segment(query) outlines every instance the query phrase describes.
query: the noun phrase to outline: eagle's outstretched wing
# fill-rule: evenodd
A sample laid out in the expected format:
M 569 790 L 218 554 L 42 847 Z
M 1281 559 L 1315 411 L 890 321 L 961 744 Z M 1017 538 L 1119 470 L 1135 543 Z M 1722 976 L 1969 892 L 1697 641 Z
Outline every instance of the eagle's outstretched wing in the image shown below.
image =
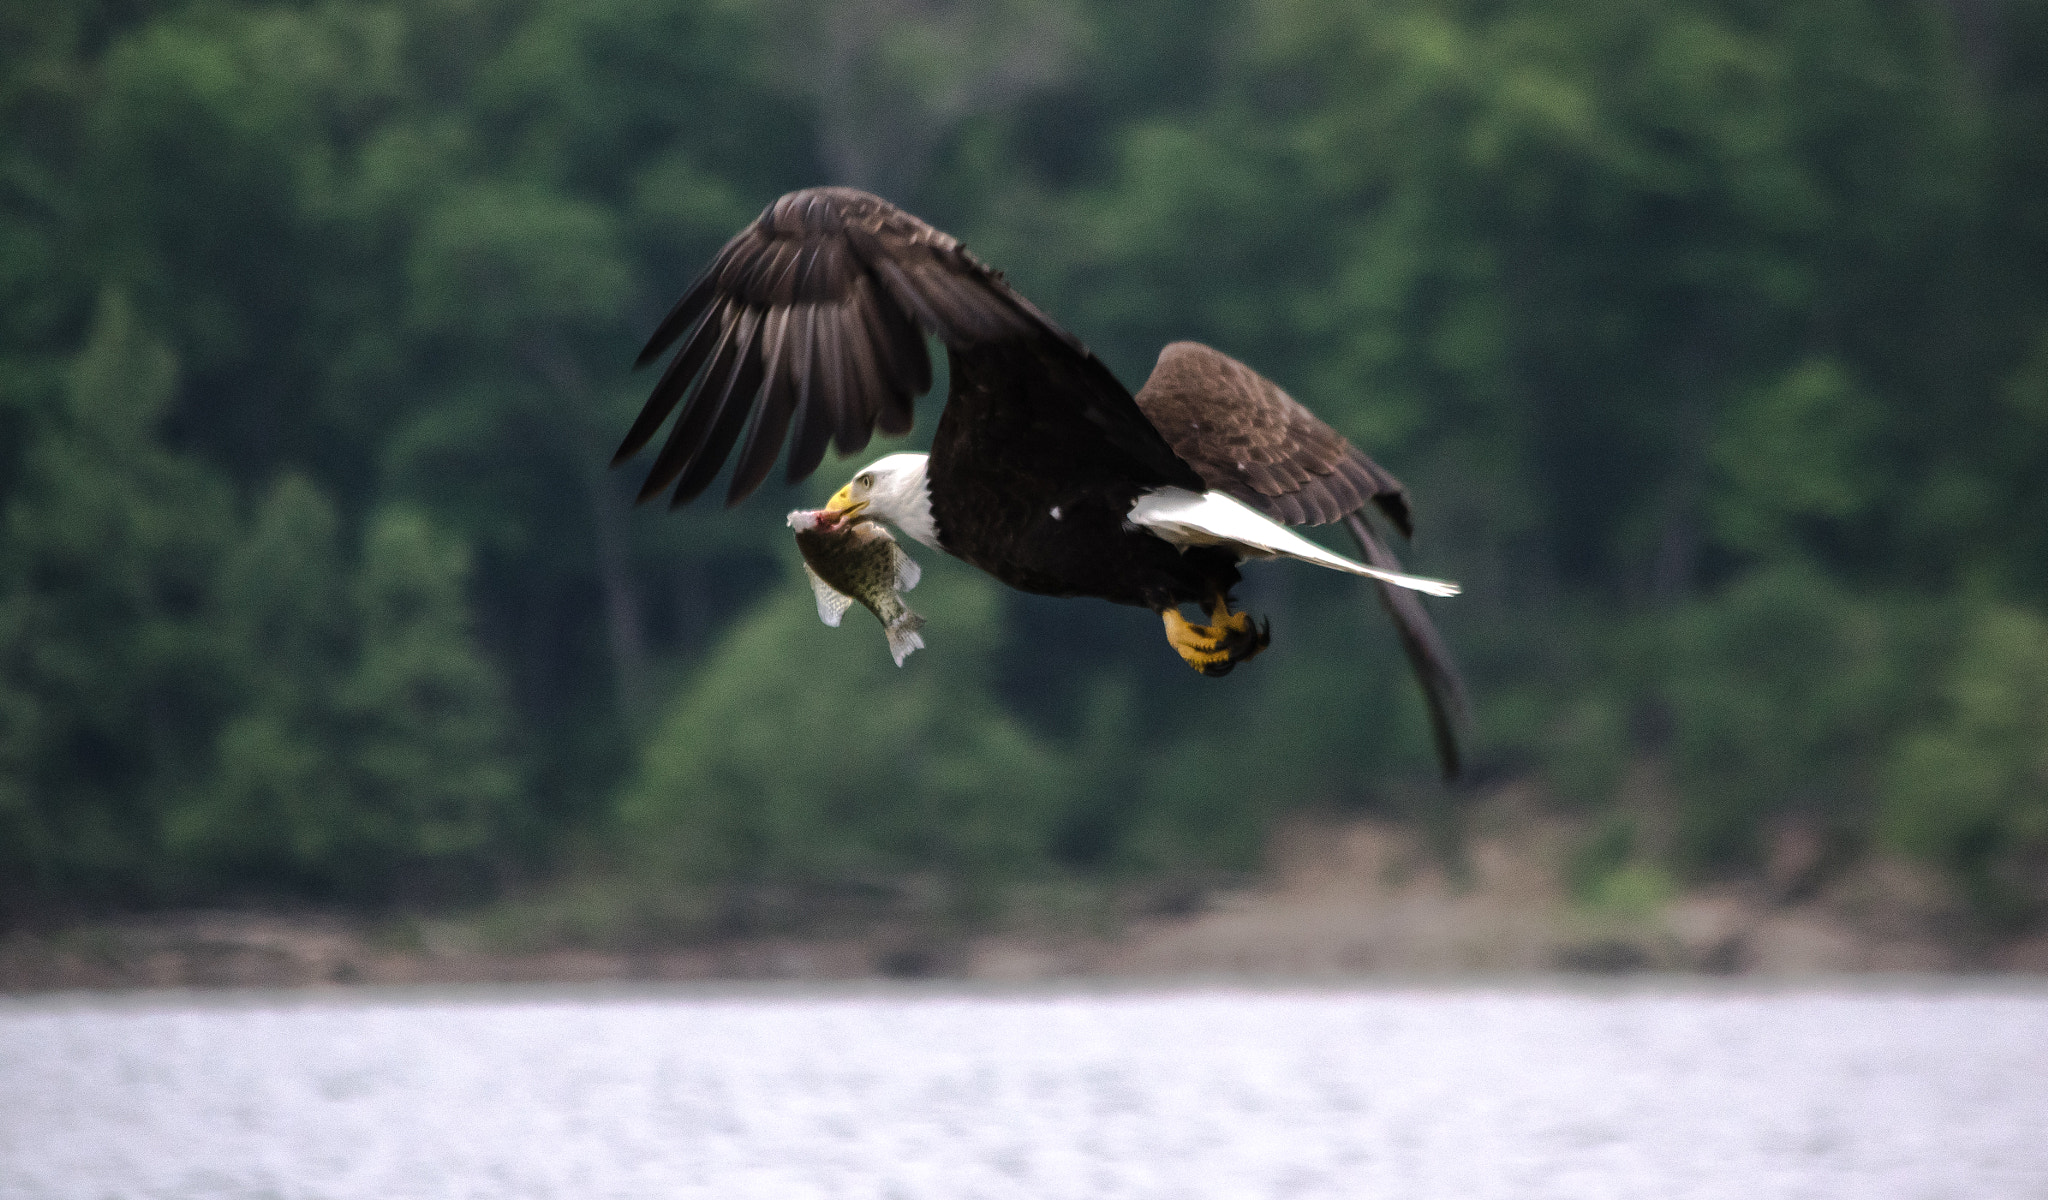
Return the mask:
M 1373 504 L 1407 536 L 1413 530 L 1405 489 L 1396 479 L 1272 382 L 1230 357 L 1199 343 L 1181 342 L 1166 346 L 1136 401 L 1181 457 L 1195 468 L 1209 488 L 1225 493 L 1285 524 L 1346 523 L 1368 565 L 1399 573 L 1403 566 L 1363 517 L 1364 506 Z M 1456 778 L 1462 769 L 1457 733 L 1468 717 L 1466 690 L 1452 658 L 1418 597 L 1405 590 L 1375 583 L 1427 702 L 1433 736 L 1445 777 Z
M 656 329 L 637 361 L 642 366 L 681 343 L 613 459 L 615 465 L 643 449 L 680 403 L 683 407 L 639 494 L 642 501 L 675 484 L 673 504 L 685 504 L 706 489 L 736 445 L 741 448 L 726 503 L 737 503 L 761 485 L 789 434 L 788 478 L 804 479 L 819 465 L 829 442 L 848 455 L 865 447 L 874 430 L 901 435 L 911 427 L 914 399 L 932 386 L 924 333 L 936 335 L 956 355 L 973 355 L 979 347 L 1028 345 L 1033 353 L 1006 360 L 1055 363 L 1065 381 L 1059 416 L 1079 414 L 1078 434 L 1105 440 L 1167 477 L 1190 476 L 1105 366 L 948 235 L 869 193 L 837 187 L 796 191 L 778 199 L 724 247 Z M 1031 395 L 1027 380 L 1013 394 Z
M 1229 356 L 1197 342 L 1175 342 L 1162 349 L 1154 370 L 1135 398 L 1139 406 L 1181 458 L 1193 466 L 1209 488 L 1223 491 L 1283 524 L 1328 524 L 1372 501 L 1406 536 L 1413 532 L 1405 489 L 1396 479 L 1271 381 Z

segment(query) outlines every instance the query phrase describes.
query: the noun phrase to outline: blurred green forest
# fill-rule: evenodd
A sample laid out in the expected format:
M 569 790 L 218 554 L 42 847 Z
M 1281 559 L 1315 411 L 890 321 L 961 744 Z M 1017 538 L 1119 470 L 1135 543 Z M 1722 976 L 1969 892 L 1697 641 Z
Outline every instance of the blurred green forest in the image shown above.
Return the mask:
M 843 482 L 849 463 L 731 510 L 631 508 L 638 473 L 604 466 L 650 380 L 625 369 L 656 318 L 722 241 L 783 190 L 829 181 L 870 187 L 960 236 L 1137 386 L 1166 340 L 1198 338 L 1258 366 L 1405 479 L 1418 503 L 1415 568 L 1462 579 L 1466 595 L 1434 607 L 1474 686 L 1474 784 L 1533 776 L 1592 829 L 1587 877 L 1647 862 L 1695 879 L 1756 870 L 1775 822 L 1820 828 L 1840 854 L 1910 853 L 1950 873 L 1988 924 L 2016 928 L 2048 909 L 2048 0 L 877 0 L 5 0 L 0 3 L 0 924 L 178 905 L 263 903 L 416 910 L 520 895 L 593 873 L 651 880 L 678 930 L 758 928 L 790 897 L 865 897 L 916 882 L 970 915 L 1009 883 L 1197 876 L 1251 865 L 1274 818 L 1299 809 L 1382 811 L 1450 831 L 1472 792 L 1436 786 L 1424 715 L 1389 629 L 1364 588 L 1307 568 L 1253 567 L 1243 598 L 1273 618 L 1274 651 L 1223 682 L 1186 671 L 1143 611 L 1019 596 L 925 553 L 929 650 L 894 669 L 871 622 L 818 625 L 781 514 Z M 1647 768 L 1669 782 L 1652 812 L 1625 785 Z

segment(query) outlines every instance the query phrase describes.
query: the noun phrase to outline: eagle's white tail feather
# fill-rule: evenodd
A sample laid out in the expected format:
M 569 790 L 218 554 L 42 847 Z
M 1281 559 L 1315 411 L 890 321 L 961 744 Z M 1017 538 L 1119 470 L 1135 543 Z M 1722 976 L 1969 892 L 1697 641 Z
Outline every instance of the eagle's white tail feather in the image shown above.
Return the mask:
M 1218 545 L 1233 549 L 1245 557 L 1288 557 L 1436 596 L 1454 596 L 1462 590 L 1456 583 L 1379 569 L 1338 555 L 1310 541 L 1233 498 L 1220 492 L 1197 493 L 1169 486 L 1144 495 L 1133 506 L 1127 520 L 1177 546 Z

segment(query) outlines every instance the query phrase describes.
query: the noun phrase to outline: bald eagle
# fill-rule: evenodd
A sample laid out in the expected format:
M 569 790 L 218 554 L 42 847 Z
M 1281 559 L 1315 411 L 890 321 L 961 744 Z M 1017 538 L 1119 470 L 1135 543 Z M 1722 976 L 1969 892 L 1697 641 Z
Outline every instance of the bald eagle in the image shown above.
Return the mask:
M 833 186 L 785 194 L 729 242 L 653 331 L 635 366 L 646 366 L 680 343 L 612 460 L 615 467 L 643 449 L 680 404 L 682 408 L 638 495 L 642 502 L 673 487 L 672 507 L 700 496 L 739 446 L 726 503 L 740 502 L 764 481 L 787 438 L 789 481 L 808 478 L 832 443 L 842 456 L 860 452 L 876 430 L 895 436 L 911 430 L 914 399 L 932 387 L 927 333 L 946 346 L 952 385 L 928 454 L 893 453 L 863 468 L 826 505 L 847 520 L 879 519 L 1024 591 L 1141 606 L 1160 614 L 1170 646 L 1198 672 L 1222 676 L 1269 645 L 1269 626 L 1231 607 L 1244 559 L 1286 556 L 1373 579 L 1422 686 L 1445 776 L 1456 776 L 1464 685 L 1414 591 L 1453 595 L 1456 586 L 1407 575 L 1365 516 L 1368 506 L 1407 536 L 1412 532 L 1408 495 L 1397 480 L 1267 379 L 1219 351 L 1188 341 L 1168 345 L 1135 398 L 1092 353 L 946 234 L 872 194 Z M 1366 561 L 1343 558 L 1285 528 L 1342 521 Z M 1207 625 L 1183 617 L 1181 605 L 1199 606 Z

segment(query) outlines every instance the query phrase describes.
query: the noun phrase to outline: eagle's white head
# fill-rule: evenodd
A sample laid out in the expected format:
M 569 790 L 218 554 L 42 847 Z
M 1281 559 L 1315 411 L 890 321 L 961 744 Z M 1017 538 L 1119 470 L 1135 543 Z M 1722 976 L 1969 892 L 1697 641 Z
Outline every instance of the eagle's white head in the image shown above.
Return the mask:
M 887 455 L 867 465 L 831 497 L 825 507 L 829 511 L 845 514 L 844 519 L 875 519 L 891 524 L 922 544 L 939 549 L 927 483 L 928 454 L 904 452 Z

